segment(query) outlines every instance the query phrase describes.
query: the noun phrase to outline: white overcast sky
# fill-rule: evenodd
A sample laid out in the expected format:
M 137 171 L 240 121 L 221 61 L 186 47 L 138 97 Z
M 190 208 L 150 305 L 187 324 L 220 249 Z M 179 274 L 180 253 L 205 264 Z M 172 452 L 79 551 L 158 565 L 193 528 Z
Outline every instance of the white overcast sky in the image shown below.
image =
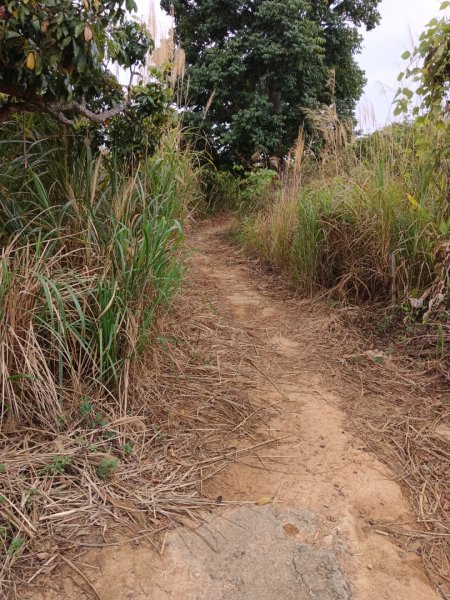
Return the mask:
M 362 129 L 372 129 L 377 126 L 381 126 L 388 122 L 391 116 L 391 103 L 397 87 L 397 75 L 405 66 L 400 56 L 406 49 L 411 50 L 427 23 L 439 14 L 439 7 L 443 0 L 382 0 L 380 7 L 382 17 L 381 24 L 374 30 L 370 32 L 362 31 L 364 39 L 362 53 L 356 58 L 365 71 L 368 82 L 363 97 L 358 105 L 357 115 Z M 165 35 L 169 27 L 169 21 L 161 10 L 159 0 L 137 0 L 140 15 L 146 22 L 151 9 L 153 10 L 158 22 L 157 37 Z
M 362 32 L 364 39 L 362 53 L 358 56 L 358 61 L 366 73 L 367 83 L 364 94 L 359 105 L 357 113 L 361 126 L 365 129 L 372 129 L 374 125 L 381 126 L 388 122 L 391 115 L 391 103 L 398 85 L 397 76 L 404 68 L 406 63 L 400 58 L 405 50 L 411 50 L 428 22 L 433 18 L 439 15 L 439 10 L 442 0 L 382 0 L 380 7 L 382 18 L 381 24 L 371 32 Z

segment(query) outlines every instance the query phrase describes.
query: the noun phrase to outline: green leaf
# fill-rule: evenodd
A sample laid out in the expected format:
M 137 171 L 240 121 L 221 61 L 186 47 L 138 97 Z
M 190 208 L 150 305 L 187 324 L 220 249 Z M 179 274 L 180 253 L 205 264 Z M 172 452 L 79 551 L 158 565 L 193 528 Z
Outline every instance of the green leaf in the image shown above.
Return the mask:
M 76 66 L 77 66 L 77 70 L 81 73 L 83 73 L 85 71 L 87 62 L 86 56 L 84 53 L 80 53 L 79 57 L 78 58 Z
M 35 74 L 38 76 L 42 74 L 43 66 L 42 58 L 41 58 L 40 54 L 36 54 L 35 59 Z
M 5 32 L 4 36 L 5 40 L 8 40 L 14 38 L 20 38 L 22 37 L 18 32 L 9 30 Z
M 411 52 L 409 51 L 405 51 L 401 56 L 402 59 L 405 60 L 409 59 L 411 56 Z
M 409 100 L 410 100 L 413 98 L 414 94 L 414 92 L 408 88 L 403 88 L 402 93 L 403 91 L 404 96 Z
M 81 22 L 77 24 L 74 30 L 74 35 L 75 37 L 79 37 L 84 30 L 85 26 L 85 23 Z

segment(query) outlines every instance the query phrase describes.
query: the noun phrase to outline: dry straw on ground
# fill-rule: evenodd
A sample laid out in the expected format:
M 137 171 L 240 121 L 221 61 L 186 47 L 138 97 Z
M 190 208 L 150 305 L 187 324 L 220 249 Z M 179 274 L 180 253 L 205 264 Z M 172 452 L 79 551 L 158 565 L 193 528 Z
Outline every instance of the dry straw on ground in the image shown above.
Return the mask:
M 420 555 L 430 579 L 445 599 L 450 597 L 450 396 L 448 390 L 448 350 L 444 351 L 440 361 L 419 361 L 419 351 L 413 356 L 406 356 L 401 345 L 393 352 L 374 349 L 372 343 L 356 323 L 367 318 L 368 308 L 360 309 L 350 307 L 335 309 L 320 300 L 304 303 L 285 279 L 270 271 L 270 289 L 277 298 L 282 298 L 286 313 L 292 315 L 288 324 L 290 337 L 298 335 L 299 340 L 306 340 L 304 330 L 296 331 L 295 322 L 304 322 L 295 315 L 309 310 L 311 325 L 314 319 L 323 321 L 323 336 L 315 338 L 309 350 L 328 363 L 335 376 L 330 385 L 344 401 L 339 405 L 348 415 L 348 426 L 393 472 L 411 506 L 411 519 L 407 522 L 373 523 L 373 528 L 393 536 L 398 544 Z M 252 261 L 252 272 L 261 271 L 263 282 L 268 280 L 265 263 Z M 421 345 L 436 345 L 438 341 L 431 335 L 421 335 Z
M 0 568 L 2 598 L 22 598 L 29 584 L 35 584 L 37 575 L 50 574 L 60 562 L 89 548 L 115 543 L 119 539 L 151 540 L 157 545 L 157 532 L 170 528 L 186 517 L 197 518 L 198 510 L 212 503 L 201 495 L 203 482 L 222 470 L 231 461 L 266 443 L 255 437 L 255 422 L 262 413 L 245 391 L 253 385 L 242 358 L 256 341 L 247 339 L 244 332 L 234 329 L 216 315 L 215 307 L 205 304 L 198 286 L 193 283 L 185 285 L 170 321 L 161 325 L 165 335 L 151 355 L 147 355 L 131 374 L 128 415 L 88 429 L 83 421 L 60 435 L 37 429 L 14 426 L 0 435 L 0 451 L 2 458 L 0 519 L 2 527 L 13 530 L 16 542 L 1 549 L 6 559 Z
M 344 380 L 352 391 L 353 402 L 348 405 L 355 432 L 393 471 L 413 508 L 411 522 L 381 523 L 376 526 L 391 534 L 403 545 L 421 555 L 428 574 L 444 597 L 450 597 L 450 404 L 447 387 L 435 381 L 430 385 L 429 377 L 408 367 L 402 358 L 391 358 L 379 353 L 375 355 L 355 351 L 344 359 Z

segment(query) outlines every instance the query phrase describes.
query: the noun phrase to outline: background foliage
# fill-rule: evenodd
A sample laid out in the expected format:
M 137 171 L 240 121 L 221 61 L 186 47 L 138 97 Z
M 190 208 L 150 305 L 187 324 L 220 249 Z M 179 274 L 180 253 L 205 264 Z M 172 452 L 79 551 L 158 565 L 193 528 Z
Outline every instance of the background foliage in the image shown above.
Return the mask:
M 214 151 L 216 162 L 230 164 L 234 162 L 248 165 L 253 155 L 283 157 L 293 144 L 304 119 L 302 108 L 314 109 L 322 102 L 335 103 L 340 117 L 351 117 L 357 100 L 361 95 L 365 79 L 354 58 L 360 47 L 361 38 L 357 28 L 364 25 L 368 29 L 375 27 L 379 19 L 377 8 L 380 0 L 355 0 L 316 2 L 309 0 L 268 0 L 223 2 L 219 0 L 175 0 L 176 35 L 186 52 L 187 70 L 186 94 L 188 111 L 186 120 L 206 133 Z M 162 0 L 161 5 L 168 11 L 173 1 Z

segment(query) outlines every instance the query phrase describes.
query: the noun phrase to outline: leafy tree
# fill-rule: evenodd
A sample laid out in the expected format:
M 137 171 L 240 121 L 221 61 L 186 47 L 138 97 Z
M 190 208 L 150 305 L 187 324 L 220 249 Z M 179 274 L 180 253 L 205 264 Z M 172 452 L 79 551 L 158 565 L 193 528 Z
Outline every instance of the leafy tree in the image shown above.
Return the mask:
M 203 129 L 211 141 L 218 158 L 246 163 L 256 151 L 268 156 L 283 157 L 293 143 L 304 120 L 302 108 L 314 109 L 321 103 L 335 103 L 339 116 L 351 117 L 365 82 L 363 73 L 353 58 L 360 48 L 361 38 L 357 28 L 362 25 L 371 30 L 379 21 L 378 0 L 162 0 L 161 4 L 167 11 L 174 3 L 177 38 L 186 51 L 188 119 L 190 123 Z
M 405 51 L 402 58 L 409 61 L 407 69 L 399 75 L 398 80 L 403 83 L 397 94 L 395 114 L 408 113 L 410 103 L 414 96 L 419 99 L 412 111 L 413 115 L 419 119 L 419 123 L 424 123 L 427 119 L 434 120 L 439 119 L 449 112 L 450 94 L 450 20 L 445 14 L 440 18 L 432 19 L 420 37 L 418 45 L 411 52 Z M 441 4 L 441 11 L 450 8 L 450 1 L 447 0 Z M 409 80 L 411 87 L 403 82 Z
M 394 115 L 398 116 L 404 114 L 408 123 L 415 131 L 416 157 L 422 166 L 422 180 L 427 183 L 433 181 L 434 188 L 439 190 L 443 203 L 442 221 L 439 226 L 441 234 L 448 238 L 450 234 L 450 67 L 450 19 L 445 12 L 442 16 L 431 20 L 422 34 L 417 45 L 412 52 L 405 51 L 402 58 L 408 62 L 407 69 L 399 74 L 400 87 L 396 95 Z M 450 0 L 441 3 L 441 10 L 444 11 L 450 8 Z
M 15 113 L 35 111 L 47 113 L 65 125 L 72 125 L 77 117 L 83 117 L 94 124 L 103 125 L 125 111 L 149 109 L 142 117 L 151 114 L 151 100 L 155 92 L 154 85 L 135 92 L 130 86 L 136 69 L 144 65 L 148 51 L 152 48 L 153 43 L 144 26 L 128 18 L 129 12 L 137 8 L 132 0 L 11 0 L 0 5 L 0 92 L 3 96 L 0 102 L 0 122 L 7 120 Z M 123 68 L 130 70 L 130 85 L 126 91 L 107 68 L 108 61 L 114 61 Z

